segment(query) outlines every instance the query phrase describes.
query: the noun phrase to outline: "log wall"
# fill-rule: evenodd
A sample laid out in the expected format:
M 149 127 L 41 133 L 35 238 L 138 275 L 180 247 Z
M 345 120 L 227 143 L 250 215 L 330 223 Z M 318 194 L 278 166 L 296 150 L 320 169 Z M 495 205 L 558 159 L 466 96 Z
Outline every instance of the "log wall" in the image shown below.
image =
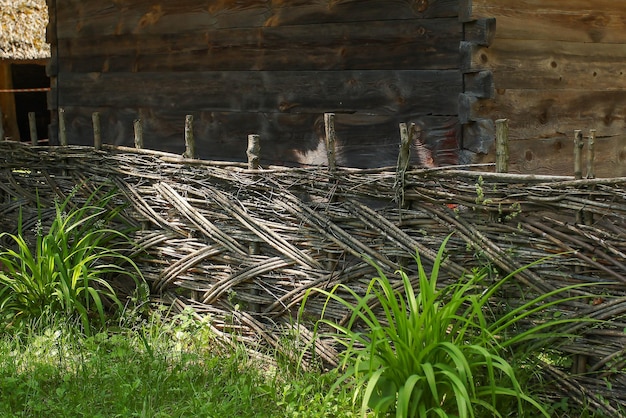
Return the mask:
M 476 69 L 487 69 L 492 71 L 496 89 L 495 100 L 478 102 L 466 100 L 463 112 L 467 120 L 509 118 L 511 145 L 511 171 L 571 175 L 572 159 L 571 145 L 574 129 L 597 129 L 596 158 L 601 162 L 596 174 L 600 176 L 626 176 L 626 63 L 626 3 L 613 0 L 466 0 L 462 13 L 470 20 L 491 17 L 498 21 L 493 43 L 488 47 L 467 48 L 464 54 L 464 65 Z M 488 158 L 493 160 L 495 156 L 492 150 Z
M 209 159 L 243 160 L 242 145 L 250 132 L 265 138 L 262 163 L 323 163 L 323 112 L 335 112 L 339 147 L 338 163 L 352 166 L 378 166 L 395 164 L 399 139 L 398 122 L 414 122 L 419 127 L 415 150 L 424 150 L 421 161 L 432 159 L 435 165 L 452 164 L 467 159 L 460 150 L 461 135 L 458 107 L 459 96 L 464 90 L 464 80 L 459 58 L 459 47 L 464 38 L 485 38 L 485 27 L 459 22 L 459 0 L 275 1 L 233 1 L 203 2 L 184 0 L 169 4 L 153 1 L 49 0 L 51 19 L 48 35 L 53 47 L 51 109 L 65 108 L 69 144 L 88 144 L 91 139 L 91 112 L 101 112 L 103 141 L 119 145 L 132 145 L 132 120 L 142 118 L 146 147 L 183 153 L 183 126 L 186 113 L 194 115 L 198 157 Z

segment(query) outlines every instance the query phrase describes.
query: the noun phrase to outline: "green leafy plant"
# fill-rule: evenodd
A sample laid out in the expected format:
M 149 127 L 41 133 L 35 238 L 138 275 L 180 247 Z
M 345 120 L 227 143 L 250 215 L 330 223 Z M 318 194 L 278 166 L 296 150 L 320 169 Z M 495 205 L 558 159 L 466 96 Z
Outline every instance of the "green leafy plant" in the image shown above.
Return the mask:
M 109 223 L 117 217 L 121 209 L 120 205 L 110 205 L 116 208 L 110 211 L 109 204 L 116 194 L 110 192 L 102 197 L 97 189 L 89 197 L 83 205 L 76 207 L 71 205 L 76 193 L 71 194 L 61 203 L 55 201 L 54 216 L 49 227 L 45 229 L 40 209 L 35 231 L 35 242 L 31 245 L 24 231 L 21 211 L 19 217 L 17 234 L 1 233 L 0 239 L 8 243 L 0 252 L 0 262 L 3 268 L 0 272 L 0 315 L 12 323 L 41 317 L 59 312 L 79 318 L 86 333 L 90 333 L 90 326 L 94 320 L 102 325 L 106 322 L 105 301 L 122 309 L 122 303 L 108 279 L 121 277 L 131 281 L 138 286 L 143 280 L 140 270 L 130 257 L 124 254 L 124 250 L 132 249 L 133 245 L 126 233 L 108 227 Z
M 397 417 L 443 417 L 506 416 L 510 412 L 523 416 L 550 416 L 544 407 L 523 388 L 518 377 L 522 370 L 507 359 L 514 347 L 525 353 L 520 347 L 539 342 L 547 346 L 558 336 L 555 326 L 578 320 L 565 318 L 528 326 L 529 318 L 550 306 L 577 297 L 556 297 L 577 285 L 549 292 L 493 318 L 491 314 L 490 301 L 498 289 L 520 269 L 487 288 L 483 282 L 488 275 L 483 271 L 476 271 L 443 288 L 438 287 L 439 269 L 445 257 L 445 246 L 449 237 L 441 244 L 429 277 L 417 253 L 418 277 L 412 281 L 405 272 L 399 272 L 403 284 L 402 293 L 395 290 L 381 269 L 372 262 L 379 276 L 372 279 L 364 296 L 360 296 L 347 286 L 340 283 L 330 291 L 311 289 L 327 297 L 316 331 L 323 325 L 334 331 L 328 334 L 344 347 L 339 369 L 343 373 L 333 387 L 338 388 L 350 383 L 354 384 L 355 392 L 354 400 L 361 399 L 361 415 L 366 416 L 369 409 L 382 416 L 394 412 Z M 332 300 L 349 310 L 350 316 L 345 326 L 323 317 Z M 338 295 L 337 290 L 347 291 L 352 302 Z

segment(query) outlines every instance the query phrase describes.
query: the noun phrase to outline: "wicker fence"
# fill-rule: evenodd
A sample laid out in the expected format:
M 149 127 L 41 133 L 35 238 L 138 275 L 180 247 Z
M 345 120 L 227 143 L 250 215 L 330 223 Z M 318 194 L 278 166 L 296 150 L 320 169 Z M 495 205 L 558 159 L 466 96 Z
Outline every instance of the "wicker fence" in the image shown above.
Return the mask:
M 86 147 L 33 147 L 11 142 L 0 142 L 0 228 L 14 232 L 19 211 L 26 221 L 36 218 L 36 202 L 47 203 L 75 192 L 79 202 L 99 187 L 121 191 L 119 203 L 129 203 L 126 218 L 139 227 L 135 238 L 145 251 L 138 261 L 156 299 L 180 309 L 191 307 L 198 315 L 209 314 L 214 331 L 226 342 L 238 340 L 259 351 L 269 348 L 284 351 L 290 331 L 299 327 L 298 337 L 305 343 L 311 331 L 294 320 L 306 291 L 313 287 L 328 288 L 343 282 L 359 293 L 364 291 L 375 271 L 363 256 L 371 258 L 392 278 L 397 268 L 414 269 L 407 259 L 418 250 L 424 260 L 432 260 L 439 245 L 449 233 L 448 258 L 442 273 L 443 280 L 453 280 L 472 267 L 490 265 L 503 274 L 547 256 L 552 257 L 517 274 L 507 296 L 513 302 L 525 294 L 543 292 L 574 283 L 596 283 L 585 290 L 589 297 L 560 307 L 563 313 L 607 320 L 603 327 L 586 326 L 571 330 L 578 335 L 562 351 L 574 360 L 573 373 L 548 366 L 546 371 L 560 381 L 557 390 L 611 416 L 618 416 L 614 407 L 626 401 L 626 178 L 576 180 L 572 177 L 529 176 L 496 173 L 468 167 L 410 170 L 399 175 L 394 168 L 372 170 L 274 167 L 252 170 L 245 164 L 199 161 L 159 152 L 103 146 L 101 151 Z M 333 364 L 337 355 L 328 341 L 317 342 L 317 354 L 328 363 Z M 314 319 L 321 312 L 323 297 L 307 301 L 306 315 Z M 341 322 L 347 312 L 334 305 L 329 314 Z

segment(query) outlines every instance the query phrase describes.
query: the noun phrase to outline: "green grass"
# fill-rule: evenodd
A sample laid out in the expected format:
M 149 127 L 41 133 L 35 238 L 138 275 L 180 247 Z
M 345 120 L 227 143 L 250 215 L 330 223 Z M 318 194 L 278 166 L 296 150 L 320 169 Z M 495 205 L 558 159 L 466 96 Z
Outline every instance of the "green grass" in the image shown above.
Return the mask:
M 320 417 L 324 416 L 345 417 L 357 416 L 351 405 L 351 393 L 343 392 L 326 397 L 335 375 L 297 372 L 287 364 L 271 367 L 250 359 L 244 351 L 218 349 L 207 327 L 179 316 L 172 321 L 164 320 L 158 310 L 149 319 L 125 325 L 116 331 L 85 336 L 75 332 L 76 326 L 61 321 L 41 329 L 41 323 L 25 327 L 19 332 L 0 336 L 0 417 L 7 417 Z

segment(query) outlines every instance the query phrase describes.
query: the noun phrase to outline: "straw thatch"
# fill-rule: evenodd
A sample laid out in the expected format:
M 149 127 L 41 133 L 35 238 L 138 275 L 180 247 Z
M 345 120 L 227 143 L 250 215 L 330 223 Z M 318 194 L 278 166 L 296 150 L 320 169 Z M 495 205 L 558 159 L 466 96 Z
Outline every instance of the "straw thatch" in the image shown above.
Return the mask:
M 15 60 L 28 60 L 45 59 L 50 57 L 50 46 L 45 42 L 46 26 L 48 22 L 48 10 L 45 0 L 0 0 L 0 59 Z
M 85 147 L 32 147 L 3 141 L 0 145 L 0 229 L 14 232 L 18 215 L 23 217 L 26 230 L 33 227 L 37 218 L 36 203 L 49 204 L 56 198 L 65 199 L 74 190 L 77 205 L 99 187 L 119 190 L 122 196 L 115 204 L 127 203 L 126 220 L 140 228 L 135 237 L 144 252 L 137 260 L 157 300 L 178 309 L 191 308 L 199 315 L 210 315 L 212 330 L 227 343 L 239 340 L 258 352 L 268 348 L 290 354 L 311 339 L 311 329 L 294 320 L 307 290 L 313 287 L 329 288 L 342 282 L 361 295 L 375 271 L 365 258 L 372 259 L 399 285 L 394 269 L 405 268 L 414 276 L 416 267 L 406 259 L 417 249 L 427 264 L 433 261 L 434 251 L 448 234 L 453 233 L 448 246 L 448 259 L 441 269 L 441 280 L 451 282 L 473 267 L 489 265 L 498 277 L 544 257 L 551 257 L 517 274 L 493 308 L 516 304 L 528 296 L 575 283 L 589 283 L 578 299 L 559 306 L 553 315 L 591 318 L 605 321 L 602 326 L 583 324 L 560 330 L 576 336 L 558 348 L 562 356 L 573 360 L 574 372 L 546 362 L 544 376 L 556 382 L 553 395 L 570 399 L 609 416 L 620 416 L 616 407 L 626 403 L 626 178 L 578 180 L 568 177 L 510 175 L 455 169 L 410 170 L 398 177 L 393 169 L 359 170 L 341 168 L 332 173 L 324 168 L 277 168 L 249 171 L 244 165 L 188 160 L 169 154 L 107 146 L 104 152 Z M 334 364 L 337 354 L 331 341 L 317 341 L 315 354 L 328 364 Z M 318 318 L 325 300 L 314 296 L 306 303 L 305 318 Z M 338 322 L 346 320 L 346 310 L 331 304 L 326 314 Z M 296 340 L 284 337 L 298 329 Z

